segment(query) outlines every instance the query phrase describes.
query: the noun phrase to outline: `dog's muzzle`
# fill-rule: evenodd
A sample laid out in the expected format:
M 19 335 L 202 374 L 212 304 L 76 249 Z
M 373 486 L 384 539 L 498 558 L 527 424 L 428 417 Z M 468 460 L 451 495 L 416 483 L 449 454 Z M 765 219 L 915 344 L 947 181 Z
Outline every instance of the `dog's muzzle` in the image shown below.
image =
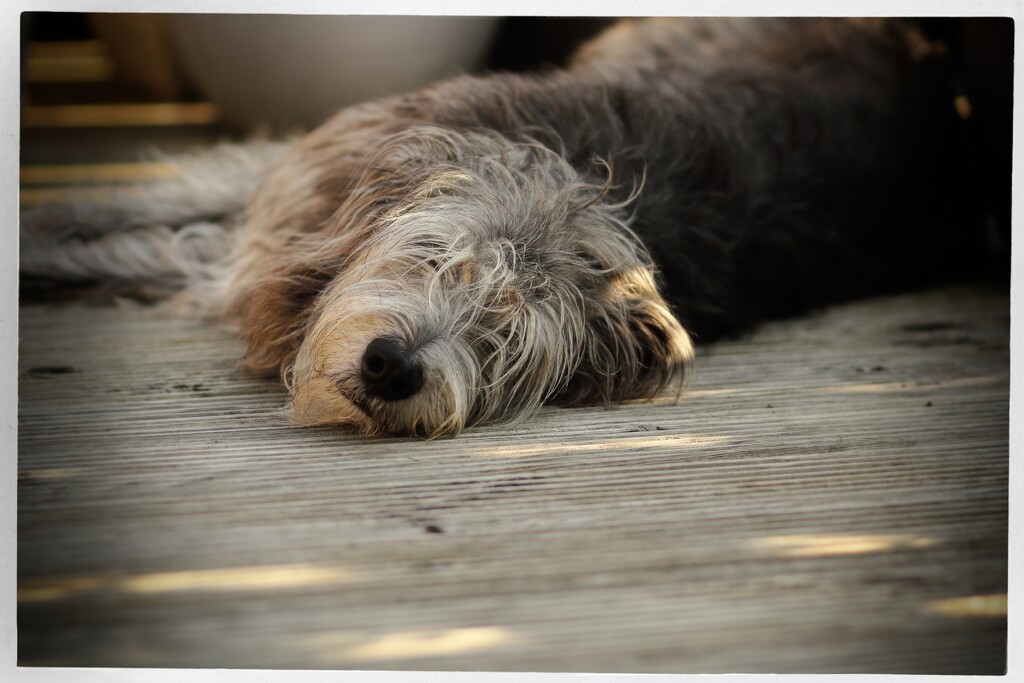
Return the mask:
M 371 396 L 387 401 L 396 401 L 408 398 L 419 392 L 424 383 L 424 369 L 403 341 L 389 337 L 379 337 L 370 342 L 363 355 L 361 367 L 361 375 L 366 393 Z

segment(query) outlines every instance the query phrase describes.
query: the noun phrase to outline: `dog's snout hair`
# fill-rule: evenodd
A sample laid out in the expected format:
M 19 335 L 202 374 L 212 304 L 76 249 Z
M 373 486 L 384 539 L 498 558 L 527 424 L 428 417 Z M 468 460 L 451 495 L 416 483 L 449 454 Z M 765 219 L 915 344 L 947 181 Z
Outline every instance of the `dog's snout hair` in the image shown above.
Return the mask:
M 353 241 L 353 217 L 338 213 L 331 218 L 346 225 L 334 247 L 339 273 L 317 297 L 306 331 L 286 374 L 295 394 L 295 416 L 301 423 L 346 423 L 361 429 L 420 433 L 429 436 L 456 432 L 475 421 L 526 418 L 545 403 L 619 400 L 651 393 L 679 379 L 692 352 L 689 338 L 656 291 L 649 254 L 628 226 L 627 206 L 605 202 L 606 180 L 585 177 L 552 150 L 529 139 L 514 141 L 485 132 L 460 134 L 429 127 L 409 129 L 384 142 L 377 159 L 380 211 L 362 221 L 363 234 Z M 447 145 L 441 161 L 390 174 L 387 159 L 421 145 Z M 317 244 L 319 257 L 330 257 L 331 245 Z
M 237 326 L 247 343 L 249 369 L 284 376 L 298 423 L 339 424 L 364 432 L 450 436 L 475 423 L 524 420 L 545 404 L 611 403 L 679 388 L 695 339 L 706 340 L 743 329 L 755 321 L 892 285 L 927 268 L 942 271 L 960 243 L 936 227 L 951 223 L 941 198 L 953 198 L 949 94 L 931 81 L 935 56 L 918 33 L 899 21 L 819 19 L 651 19 L 621 22 L 582 49 L 567 69 L 529 75 L 466 76 L 344 110 L 304 138 L 249 154 L 219 153 L 212 177 L 237 180 L 239 187 L 216 185 L 216 201 L 181 201 L 210 182 L 166 183 L 110 210 L 47 211 L 28 221 L 69 251 L 22 250 L 31 274 L 108 272 L 189 282 L 177 301 Z M 104 216 L 114 218 L 134 247 L 108 253 L 132 262 L 82 265 L 81 236 L 108 239 Z M 201 267 L 185 268 L 184 235 L 228 241 L 229 255 L 211 249 Z M 165 252 L 151 245 L 171 234 Z M 77 225 L 54 229 L 62 216 Z

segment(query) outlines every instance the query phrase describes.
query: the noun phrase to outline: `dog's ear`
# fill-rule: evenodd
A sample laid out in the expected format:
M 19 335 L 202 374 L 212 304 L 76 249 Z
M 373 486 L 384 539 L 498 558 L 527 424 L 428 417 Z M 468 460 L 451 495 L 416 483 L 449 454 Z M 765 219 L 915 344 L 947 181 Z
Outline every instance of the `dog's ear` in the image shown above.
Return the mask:
M 339 269 L 338 258 L 315 263 L 310 261 L 300 262 L 293 258 L 279 266 L 256 283 L 252 290 L 239 302 L 236 314 L 248 347 L 244 362 L 247 369 L 264 374 L 275 374 L 288 364 L 301 343 L 312 316 L 317 298 Z
M 629 273 L 618 274 L 610 280 L 605 294 L 595 298 L 596 307 L 588 317 L 587 336 L 580 363 L 564 390 L 559 393 L 554 402 L 565 405 L 620 402 L 628 399 L 654 396 L 670 385 L 681 382 L 686 365 L 693 356 L 693 347 L 690 337 L 655 288 L 651 272 L 643 267 Z
M 349 177 L 332 178 L 325 183 L 309 206 L 297 206 L 290 200 L 281 202 L 296 208 L 288 223 L 272 226 L 288 234 L 286 239 L 275 236 L 274 246 L 258 245 L 260 255 L 255 282 L 240 291 L 227 316 L 239 321 L 249 348 L 244 363 L 248 369 L 261 373 L 274 374 L 289 365 L 313 319 L 319 294 L 341 273 L 353 252 L 374 233 L 378 220 L 400 190 L 387 168 L 375 166 L 355 172 Z M 341 201 L 335 206 L 324 197 L 340 197 Z M 272 205 L 266 212 L 273 215 Z

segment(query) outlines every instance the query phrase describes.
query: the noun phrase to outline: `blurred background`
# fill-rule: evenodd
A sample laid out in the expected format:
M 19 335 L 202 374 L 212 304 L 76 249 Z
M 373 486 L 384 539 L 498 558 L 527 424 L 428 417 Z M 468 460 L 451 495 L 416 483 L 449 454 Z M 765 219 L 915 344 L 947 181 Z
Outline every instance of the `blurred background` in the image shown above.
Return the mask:
M 500 17 L 118 14 L 34 12 L 22 14 L 22 204 L 48 201 L 75 185 L 143 179 L 162 172 L 160 164 L 137 163 L 148 149 L 168 153 L 254 133 L 274 135 L 312 128 L 343 106 L 411 89 L 456 74 L 503 70 L 531 70 L 563 65 L 578 46 L 614 21 L 606 18 Z M 953 65 L 950 98 L 964 119 L 970 166 L 963 175 L 965 200 L 978 204 L 977 218 L 989 233 L 997 251 L 1005 251 L 1009 241 L 1013 22 L 1007 18 L 917 19 L 929 36 L 945 45 Z
M 282 133 L 311 128 L 346 105 L 408 90 L 455 74 L 499 70 L 521 70 L 561 65 L 577 45 L 611 22 L 600 18 L 401 17 L 345 16 L 36 13 L 23 14 L 23 163 L 54 163 L 81 158 L 99 161 L 131 157 L 137 145 L 170 148 L 200 144 L 220 137 L 258 132 Z

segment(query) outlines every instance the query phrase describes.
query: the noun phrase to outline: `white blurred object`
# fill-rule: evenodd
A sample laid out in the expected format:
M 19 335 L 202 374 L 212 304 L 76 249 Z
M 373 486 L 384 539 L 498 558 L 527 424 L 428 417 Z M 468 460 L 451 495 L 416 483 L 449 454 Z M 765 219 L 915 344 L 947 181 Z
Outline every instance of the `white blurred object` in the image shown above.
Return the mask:
M 493 17 L 248 15 L 192 15 L 166 15 L 170 32 L 181 62 L 193 82 L 220 108 L 225 120 L 242 125 L 315 126 L 343 106 L 408 90 L 445 77 L 474 70 L 485 56 L 500 19 Z

